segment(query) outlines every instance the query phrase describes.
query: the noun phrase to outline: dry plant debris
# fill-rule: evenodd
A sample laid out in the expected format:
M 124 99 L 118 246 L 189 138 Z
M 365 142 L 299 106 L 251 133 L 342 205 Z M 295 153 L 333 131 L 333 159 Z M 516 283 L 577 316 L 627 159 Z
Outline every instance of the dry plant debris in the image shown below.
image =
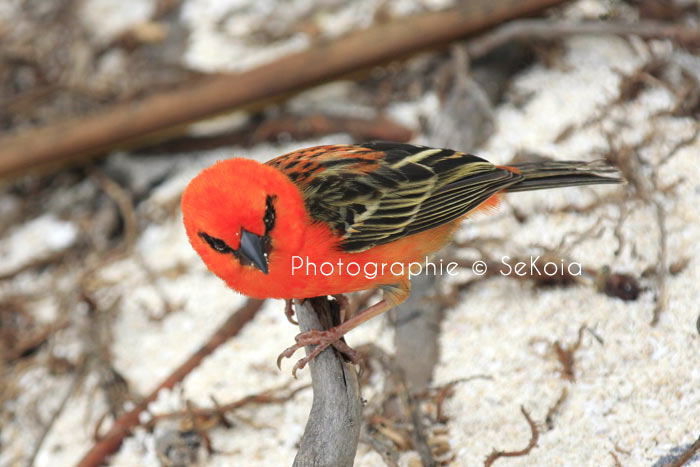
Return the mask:
M 491 430 L 489 423 L 512 419 L 519 403 L 541 415 L 547 430 L 538 430 L 527 412 L 522 411 L 532 431 L 528 448 L 515 453 L 543 463 L 557 452 L 550 433 L 572 435 L 568 429 L 604 429 L 610 444 L 595 460 L 624 465 L 665 460 L 664 465 L 681 465 L 697 458 L 698 443 L 692 426 L 671 425 L 652 408 L 659 403 L 671 419 L 693 397 L 694 391 L 660 370 L 678 364 L 675 356 L 697 347 L 700 319 L 683 311 L 695 289 L 680 286 L 698 271 L 692 213 L 687 208 L 697 176 L 688 169 L 688 154 L 698 152 L 700 81 L 696 39 L 687 21 L 698 21 L 695 3 L 644 1 L 614 4 L 622 13 L 631 11 L 648 20 L 673 22 L 671 26 L 640 22 L 624 29 L 617 23 L 575 24 L 534 20 L 508 26 L 450 51 L 429 52 L 405 62 L 388 64 L 351 83 L 274 104 L 241 117 L 239 126 L 225 126 L 218 136 L 193 135 L 142 151 L 143 156 L 117 154 L 97 164 L 19 179 L 0 188 L 0 248 L 12 249 L 0 266 L 0 419 L 3 463 L 77 462 L 91 446 L 111 446 L 91 458 L 97 463 L 131 433 L 113 462 L 127 463 L 138 452 L 155 455 L 155 463 L 251 458 L 257 454 L 229 442 L 233 432 L 257 441 L 280 426 L 289 427 L 297 406 L 309 401 L 304 386 L 260 383 L 280 376 L 234 341 L 191 366 L 192 373 L 146 406 L 152 388 L 168 381 L 173 369 L 144 371 L 138 360 L 153 360 L 193 343 L 181 338 L 152 347 L 147 335 L 164 335 L 175 327 L 193 327 L 192 304 L 179 291 L 189 277 L 201 291 L 198 321 L 215 321 L 205 307 L 238 308 L 241 301 L 218 302 L 225 290 L 206 281 L 204 271 L 167 245 L 187 246 L 169 232 L 178 222 L 178 191 L 199 165 L 248 150 L 259 158 L 303 144 L 300 139 L 364 140 L 446 140 L 445 126 L 435 116 L 442 113 L 457 121 L 461 104 L 475 96 L 492 94 L 476 76 L 481 56 L 517 37 L 522 61 L 505 75 L 506 85 L 493 108 L 482 108 L 497 136 L 481 143 L 480 153 L 506 164 L 520 152 L 534 156 L 604 158 L 618 166 L 629 183 L 624 190 L 593 195 L 588 191 L 556 200 L 538 198 L 515 205 L 506 200 L 497 215 L 465 224 L 460 247 L 452 253 L 464 266 L 463 276 L 435 295 L 451 306 L 441 339 L 443 356 L 431 389 L 413 394 L 392 370 L 392 355 L 368 357 L 362 383 L 370 393 L 362 439 L 373 448 L 358 456 L 358 465 L 370 465 L 374 449 L 388 466 L 419 459 L 425 464 L 455 465 L 484 458 L 488 453 L 469 444 L 489 439 L 495 447 L 521 426 Z M 185 82 L 201 73 L 178 61 L 180 33 L 171 36 L 185 1 L 159 1 L 149 17 L 106 42 L 96 42 L 72 14 L 79 0 L 24 3 L 21 24 L 0 23 L 0 127 L 4 133 L 92 112 L 120 101 L 140 98 Z M 580 106 L 582 119 L 568 120 L 567 110 L 538 102 L 543 73 L 562 77 L 577 67 L 571 56 L 588 61 L 589 70 L 576 70 L 577 80 L 601 80 L 596 70 L 613 68 L 590 107 L 573 95 L 562 106 Z M 504 254 L 526 262 L 531 254 L 582 263 L 583 276 L 499 275 L 499 257 Z M 258 45 L 293 38 L 298 31 L 323 39 L 329 32 L 313 22 L 293 21 L 264 28 L 253 39 Z M 598 346 L 580 345 L 584 327 L 573 345 L 558 344 L 557 337 L 585 320 L 605 336 L 605 351 L 589 358 Z M 635 431 L 638 438 L 630 444 L 620 420 L 631 413 L 650 418 L 658 414 L 664 434 Z M 538 105 L 537 113 L 561 112 L 561 126 L 530 117 L 531 126 L 524 132 L 516 116 Z M 274 304 L 276 314 L 262 312 L 256 324 L 274 334 L 285 325 L 281 304 Z M 254 396 L 220 395 L 221 386 L 231 386 L 230 366 Z M 527 338 L 546 335 L 543 355 L 527 355 Z M 554 347 L 562 373 L 538 361 Z M 477 277 L 468 272 L 476 259 L 486 260 L 490 273 Z M 539 313 L 542 328 L 521 329 L 527 313 Z M 457 385 L 474 368 L 490 375 L 474 383 Z M 480 340 L 479 348 L 470 347 L 468 365 L 457 357 L 466 341 Z M 598 412 L 574 419 L 584 396 Z M 195 351 L 221 321 L 192 336 Z M 76 448 L 59 436 L 71 430 L 83 452 L 64 457 Z M 506 397 L 496 388 L 506 381 L 523 386 Z M 521 351 L 504 356 L 491 349 L 508 346 L 519 341 Z M 590 388 L 604 381 L 615 404 Z M 232 9 L 217 27 L 224 31 L 237 21 Z M 371 292 L 350 298 L 355 309 L 372 299 Z M 370 341 L 385 334 L 378 325 L 360 336 Z M 624 40 L 588 37 L 592 31 L 625 36 Z M 124 347 L 141 347 L 138 359 L 126 360 Z M 122 323 L 128 322 L 142 341 L 129 340 Z M 301 433 L 293 432 L 291 445 L 274 449 L 291 453 Z M 601 307 L 610 313 L 592 321 L 578 309 L 599 317 Z M 586 358 L 585 371 L 575 365 L 574 355 Z M 36 42 L 27 38 L 37 29 L 46 32 Z M 170 358 L 175 365 L 187 358 L 188 351 Z M 201 161 L 177 153 L 195 150 Z M 49 242 L 36 241 L 48 232 L 56 235 Z M 675 44 L 655 37 L 681 37 Z M 377 9 L 376 18 L 394 15 Z M 645 357 L 644 367 L 630 353 Z M 250 327 L 254 341 L 263 337 Z M 502 419 L 498 407 L 508 406 Z
M 498 459 L 502 457 L 519 457 L 528 455 L 537 444 L 539 437 L 539 432 L 535 424 L 526 410 L 521 406 L 521 412 L 525 418 L 531 430 L 531 437 L 527 446 L 521 450 L 511 451 L 494 450 L 487 458 L 484 464 L 485 467 L 489 467 Z

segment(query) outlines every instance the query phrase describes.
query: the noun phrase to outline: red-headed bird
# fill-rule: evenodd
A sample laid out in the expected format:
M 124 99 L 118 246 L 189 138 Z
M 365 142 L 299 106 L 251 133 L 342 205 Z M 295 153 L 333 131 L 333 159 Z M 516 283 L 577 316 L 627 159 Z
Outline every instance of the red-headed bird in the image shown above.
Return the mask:
M 296 363 L 294 373 L 330 345 L 336 344 L 347 331 L 404 301 L 410 293 L 409 262 L 420 262 L 447 243 L 460 222 L 472 212 L 497 205 L 501 193 L 580 185 L 619 183 L 622 179 L 604 175 L 614 170 L 598 162 L 549 161 L 497 166 L 479 157 L 451 150 L 388 142 L 375 142 L 361 145 L 330 145 L 297 150 L 264 163 L 238 158 L 221 161 L 203 171 L 190 182 L 181 199 L 184 222 L 189 240 L 211 271 L 240 293 L 256 298 L 298 299 L 346 293 L 380 287 L 384 299 L 327 331 L 312 330 L 297 336 L 295 344 L 279 356 L 288 357 L 305 345 L 317 345 L 310 354 Z M 406 268 L 390 267 L 401 262 Z

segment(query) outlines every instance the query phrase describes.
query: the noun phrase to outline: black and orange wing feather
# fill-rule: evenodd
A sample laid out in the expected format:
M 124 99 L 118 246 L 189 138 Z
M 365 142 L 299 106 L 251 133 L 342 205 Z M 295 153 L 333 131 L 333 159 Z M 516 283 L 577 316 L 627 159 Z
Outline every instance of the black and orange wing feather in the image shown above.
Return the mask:
M 415 145 L 387 142 L 375 142 L 359 145 L 318 146 L 289 153 L 267 162 L 287 175 L 301 189 L 307 209 L 314 220 L 326 223 L 342 237 L 340 246 L 344 251 L 358 252 L 443 225 L 466 214 L 500 191 L 523 191 L 582 185 L 623 183 L 615 168 L 600 161 L 587 162 L 571 161 L 541 161 L 514 165 L 510 167 L 498 167 L 479 157 L 448 149 L 438 149 Z
M 283 172 L 300 187 L 308 210 L 313 219 L 327 224 L 338 233 L 342 240 L 340 246 L 344 251 L 358 252 L 439 226 L 460 217 L 478 206 L 496 193 L 520 181 L 522 177 L 517 173 L 497 167 L 485 160 L 475 156 L 447 149 L 437 149 L 408 144 L 376 142 L 360 145 L 321 146 L 293 152 L 266 162 Z

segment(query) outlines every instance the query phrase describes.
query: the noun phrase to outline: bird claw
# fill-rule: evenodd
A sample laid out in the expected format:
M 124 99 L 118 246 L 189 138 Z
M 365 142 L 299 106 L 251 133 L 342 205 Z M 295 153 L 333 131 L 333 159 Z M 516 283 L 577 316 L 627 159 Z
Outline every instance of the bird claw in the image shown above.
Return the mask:
M 277 361 L 277 365 L 281 370 L 281 362 L 283 358 L 289 358 L 300 348 L 311 345 L 316 345 L 307 355 L 296 362 L 292 370 L 292 374 L 295 379 L 297 370 L 303 369 L 306 365 L 323 351 L 331 345 L 342 354 L 346 356 L 353 364 L 359 363 L 361 359 L 360 354 L 341 340 L 342 334 L 340 335 L 332 329 L 323 331 L 321 330 L 314 329 L 301 333 L 295 337 L 296 343 L 283 351 L 278 357 Z
M 308 357 L 314 354 L 314 357 L 330 344 L 327 344 L 317 352 L 315 351 L 320 347 L 321 339 L 320 335 L 324 332 L 314 329 L 298 334 L 295 338 L 296 343 L 281 352 L 277 359 L 277 365 L 280 370 L 281 368 L 281 363 L 283 358 L 290 358 L 297 350 L 306 346 L 307 345 L 312 345 L 316 344 L 317 346 L 310 354 L 310 355 L 299 360 L 295 365 L 292 372 L 296 379 L 296 370 L 304 367 L 310 360 Z

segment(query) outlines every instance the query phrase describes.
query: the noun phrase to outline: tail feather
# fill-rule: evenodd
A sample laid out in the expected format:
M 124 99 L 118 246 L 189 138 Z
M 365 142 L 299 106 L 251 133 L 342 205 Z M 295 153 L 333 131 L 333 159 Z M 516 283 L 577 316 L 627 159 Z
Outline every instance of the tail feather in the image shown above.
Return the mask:
M 599 184 L 613 184 L 624 183 L 624 179 L 613 175 L 619 174 L 618 170 L 603 161 L 599 160 L 591 162 L 567 161 L 545 161 L 516 164 L 506 167 L 523 176 L 522 180 L 508 187 L 507 192 L 513 192 L 584 185 Z

